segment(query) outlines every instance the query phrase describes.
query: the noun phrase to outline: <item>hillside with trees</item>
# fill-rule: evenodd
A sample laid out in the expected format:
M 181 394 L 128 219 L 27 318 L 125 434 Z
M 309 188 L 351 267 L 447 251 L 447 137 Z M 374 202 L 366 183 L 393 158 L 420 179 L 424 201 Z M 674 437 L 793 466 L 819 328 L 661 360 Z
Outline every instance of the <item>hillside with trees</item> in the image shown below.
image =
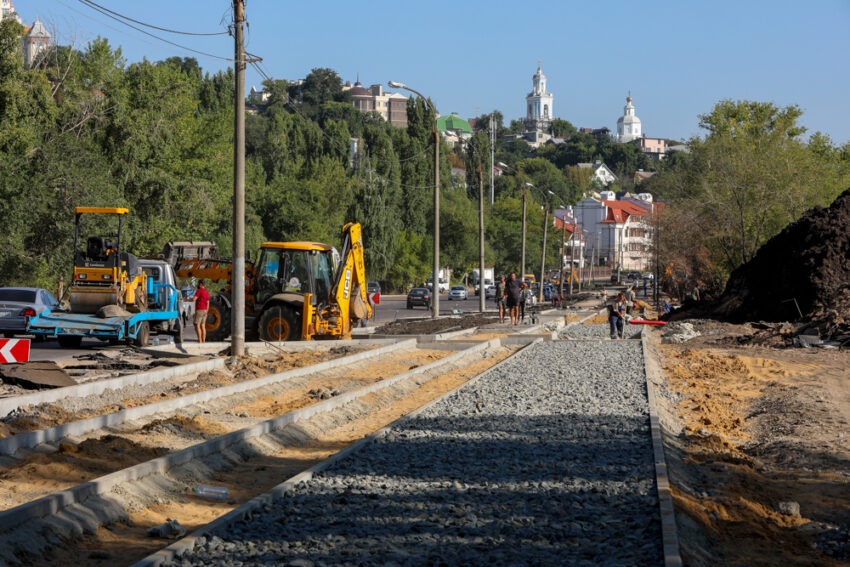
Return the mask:
M 70 268 L 74 206 L 122 206 L 130 208 L 129 249 L 138 255 L 156 254 L 168 240 L 216 240 L 220 250 L 230 250 L 232 235 L 234 77 L 231 70 L 209 74 L 192 58 L 129 62 L 104 39 L 95 39 L 83 48 L 54 47 L 44 53 L 35 69 L 22 67 L 19 24 L 9 18 L 0 22 L 0 276 L 0 285 L 31 285 L 53 289 Z M 602 160 L 623 180 L 614 190 L 632 190 L 631 177 L 636 169 L 659 171 L 644 188 L 668 200 L 670 241 L 689 245 L 663 248 L 663 254 L 681 264 L 694 263 L 720 277 L 751 256 L 755 248 L 812 205 L 829 203 L 848 183 L 848 150 L 818 134 L 803 142 L 799 110 L 757 103 L 722 103 L 700 122 L 709 135 L 689 141 L 692 150 L 665 163 L 653 162 L 632 145 L 582 134 L 567 121 L 554 120 L 552 128 L 565 142 L 536 149 L 514 137 L 498 111 L 495 158 L 510 165 L 509 174 L 495 178 L 495 204 L 489 204 L 489 157 L 488 114 L 474 121 L 478 128 L 465 148 L 441 146 L 441 260 L 460 279 L 478 265 L 478 188 L 484 185 L 486 262 L 500 271 L 518 270 L 521 240 L 521 200 L 524 189 L 528 199 L 527 258 L 540 258 L 545 207 L 569 205 L 596 189 L 578 163 Z M 363 223 L 369 275 L 391 289 L 403 289 L 430 276 L 433 223 L 433 112 L 425 100 L 410 98 L 407 129 L 392 128 L 377 113 L 361 114 L 351 104 L 339 75 L 331 69 L 315 68 L 299 86 L 272 79 L 262 85 L 271 98 L 246 119 L 246 241 L 250 252 L 267 240 L 317 240 L 339 245 L 339 229 L 350 219 Z M 547 241 L 547 265 L 558 266 L 558 239 Z M 358 152 L 351 154 L 353 138 L 358 140 Z

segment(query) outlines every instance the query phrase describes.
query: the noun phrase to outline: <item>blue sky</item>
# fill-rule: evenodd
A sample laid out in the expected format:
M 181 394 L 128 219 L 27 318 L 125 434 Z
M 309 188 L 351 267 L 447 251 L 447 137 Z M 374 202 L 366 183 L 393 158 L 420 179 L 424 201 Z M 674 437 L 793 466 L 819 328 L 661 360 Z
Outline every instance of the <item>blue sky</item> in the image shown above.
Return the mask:
M 850 94 L 850 0 L 816 0 L 805 3 L 791 0 L 638 1 L 498 0 L 432 0 L 428 2 L 377 0 L 362 2 L 340 1 L 247 0 L 247 50 L 263 58 L 262 69 L 273 78 L 299 79 L 318 66 L 335 70 L 343 79 L 368 85 L 393 80 L 405 83 L 432 98 L 442 114 L 456 112 L 466 118 L 495 110 L 501 111 L 507 121 L 523 117 L 533 75 L 540 60 L 554 98 L 554 115 L 581 127 L 609 127 L 613 132 L 630 90 L 646 136 L 684 139 L 699 134 L 698 117 L 723 99 L 771 102 L 779 106 L 795 104 L 803 108 L 802 126 L 828 134 L 836 144 L 850 143 L 850 122 L 847 111 Z M 102 15 L 77 0 L 13 0 L 17 11 L 28 25 L 38 16 L 62 42 L 83 48 L 93 37 L 106 37 L 114 47 L 120 46 L 127 61 L 160 60 L 174 55 L 196 57 L 204 70 L 215 71 L 229 65 L 234 45 L 228 36 L 190 37 L 151 31 L 157 36 L 222 59 L 206 56 L 155 40 Z M 222 32 L 231 18 L 231 0 L 95 0 L 112 10 L 159 27 L 195 32 Z M 260 87 L 262 77 L 250 67 L 245 84 Z

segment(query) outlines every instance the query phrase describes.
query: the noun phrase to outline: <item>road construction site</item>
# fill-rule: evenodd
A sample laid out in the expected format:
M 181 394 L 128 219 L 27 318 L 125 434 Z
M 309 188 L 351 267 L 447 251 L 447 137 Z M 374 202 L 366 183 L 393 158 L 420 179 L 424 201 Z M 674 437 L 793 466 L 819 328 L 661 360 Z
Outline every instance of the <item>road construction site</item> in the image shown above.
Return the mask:
M 121 381 L 205 363 L 146 392 L 110 387 L 70 396 L 43 389 L 41 402 L 15 403 L 1 441 L 13 446 L 30 434 L 42 438 L 1 457 L 0 494 L 9 495 L 0 514 L 3 561 L 12 564 L 60 565 L 286 563 L 291 561 L 431 564 L 456 558 L 492 562 L 564 560 L 589 563 L 714 565 L 718 563 L 849 565 L 850 539 L 846 429 L 850 408 L 846 387 L 847 352 L 837 347 L 776 348 L 784 327 L 694 320 L 651 329 L 629 326 L 628 341 L 611 341 L 597 298 L 580 307 L 543 313 L 539 326 L 498 325 L 494 312 L 405 322 L 385 328 L 406 333 L 335 342 L 251 344 L 248 358 L 231 365 L 224 345 L 209 345 L 210 353 L 190 352 L 185 364 L 123 375 Z M 186 397 L 186 404 L 71 433 L 49 430 L 144 408 L 160 398 L 167 404 Z M 80 389 L 114 379 L 100 368 L 94 381 L 75 374 Z M 249 387 L 216 399 L 209 392 L 245 384 Z M 202 405 L 189 396 L 212 396 Z M 78 403 L 87 395 L 102 401 Z

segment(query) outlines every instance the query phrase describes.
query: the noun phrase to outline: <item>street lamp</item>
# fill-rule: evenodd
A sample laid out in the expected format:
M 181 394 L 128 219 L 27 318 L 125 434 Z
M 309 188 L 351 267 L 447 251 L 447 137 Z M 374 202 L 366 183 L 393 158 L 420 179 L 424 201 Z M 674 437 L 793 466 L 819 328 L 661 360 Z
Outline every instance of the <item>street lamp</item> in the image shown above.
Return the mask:
M 414 89 L 409 87 L 402 83 L 394 81 L 389 81 L 388 84 L 391 88 L 397 88 L 409 91 L 423 99 L 431 108 L 434 114 L 434 207 L 434 240 L 433 263 L 432 286 L 432 318 L 438 318 L 439 314 L 439 283 L 440 261 L 439 255 L 440 235 L 440 219 L 439 172 L 440 168 L 439 155 L 439 134 L 437 126 L 437 110 L 433 103 L 426 97 Z
M 542 245 L 541 266 L 539 288 L 539 295 L 538 299 L 542 304 L 543 300 L 543 285 L 545 270 L 545 265 L 546 245 L 548 225 L 549 202 L 545 195 L 543 195 L 545 208 L 543 241 Z M 550 196 L 554 196 L 554 193 L 550 189 L 545 192 Z

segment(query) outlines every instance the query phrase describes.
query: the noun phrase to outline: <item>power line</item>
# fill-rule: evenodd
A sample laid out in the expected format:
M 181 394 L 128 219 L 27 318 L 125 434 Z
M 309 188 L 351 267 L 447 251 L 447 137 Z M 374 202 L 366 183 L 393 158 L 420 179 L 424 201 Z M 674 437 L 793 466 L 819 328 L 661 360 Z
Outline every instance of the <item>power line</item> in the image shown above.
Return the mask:
M 162 42 L 179 48 L 191 52 L 208 57 L 229 62 L 235 62 L 234 59 L 200 51 L 171 41 L 156 35 L 129 23 L 118 17 L 112 15 L 111 11 L 102 8 L 89 0 L 77 0 L 82 4 L 120 23 L 137 31 Z
M 230 35 L 229 31 L 206 33 L 199 33 L 176 30 L 160 27 L 137 20 L 111 10 L 90 0 L 78 0 L 84 4 L 103 13 L 107 12 L 118 18 L 132 22 L 140 25 L 146 27 L 169 33 L 191 36 L 209 36 Z

